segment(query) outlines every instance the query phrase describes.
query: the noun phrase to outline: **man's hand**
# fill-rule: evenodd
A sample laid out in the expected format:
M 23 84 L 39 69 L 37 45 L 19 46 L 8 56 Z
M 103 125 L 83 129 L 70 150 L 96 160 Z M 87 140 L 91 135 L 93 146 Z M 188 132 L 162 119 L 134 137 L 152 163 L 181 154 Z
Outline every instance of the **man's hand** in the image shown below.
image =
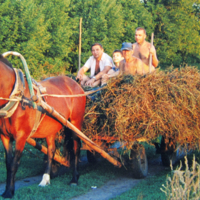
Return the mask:
M 96 79 L 92 78 L 86 82 L 85 85 L 88 86 L 92 87 L 94 82 L 96 81 L 94 80 Z
M 152 54 L 153 57 L 156 53 L 156 51 L 154 47 L 154 46 L 151 46 L 149 50 L 150 52 L 150 54 Z
M 102 78 L 105 79 L 109 79 L 109 75 L 107 74 L 103 74 Z
M 76 75 L 76 80 L 79 80 L 77 79 L 82 80 L 83 75 L 80 73 L 78 73 L 77 77 Z
M 88 69 L 87 67 L 83 66 L 78 72 L 76 79 L 77 80 L 78 79 L 83 80 L 83 77 L 85 73 Z

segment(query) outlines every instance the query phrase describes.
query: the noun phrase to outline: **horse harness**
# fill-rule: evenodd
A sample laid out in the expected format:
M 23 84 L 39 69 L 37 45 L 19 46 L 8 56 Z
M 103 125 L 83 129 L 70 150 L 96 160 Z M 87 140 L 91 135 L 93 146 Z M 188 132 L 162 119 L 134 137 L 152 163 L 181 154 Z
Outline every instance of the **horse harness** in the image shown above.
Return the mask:
M 25 105 L 28 105 L 30 108 L 32 105 L 32 100 L 31 102 L 28 98 L 24 97 L 25 83 L 24 75 L 22 71 L 19 69 L 14 68 L 15 75 L 16 79 L 14 87 L 12 92 L 9 97 L 10 100 L 8 102 L 4 107 L 0 109 L 0 117 L 7 118 L 11 117 L 14 113 L 16 110 L 18 106 L 20 101 L 21 101 L 22 109 L 25 109 Z M 35 122 L 31 132 L 29 135 L 29 138 L 35 133 L 37 129 L 43 118 L 42 117 L 41 119 L 42 112 L 37 109 L 36 110 Z M 33 78 L 32 80 L 33 86 L 36 91 L 37 94 L 36 95 L 40 98 L 41 93 L 45 93 L 46 92 L 46 88 L 45 88 L 34 80 Z M 43 117 L 46 115 L 44 113 L 44 115 Z

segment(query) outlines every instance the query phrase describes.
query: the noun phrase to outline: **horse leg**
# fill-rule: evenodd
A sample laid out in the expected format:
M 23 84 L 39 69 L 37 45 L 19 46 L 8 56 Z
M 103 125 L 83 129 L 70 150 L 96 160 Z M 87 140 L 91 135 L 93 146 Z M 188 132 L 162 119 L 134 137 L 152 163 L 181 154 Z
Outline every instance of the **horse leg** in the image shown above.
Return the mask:
M 74 147 L 73 145 L 75 159 L 74 160 L 74 166 L 73 177 L 71 181 L 70 180 L 70 185 L 77 185 L 78 183 L 79 176 L 78 169 L 78 165 L 80 154 L 80 149 L 81 145 L 80 138 L 79 138 L 74 134 L 73 133 L 73 137 Z
M 5 198 L 12 198 L 13 194 L 14 196 L 15 184 L 15 175 L 17 171 L 20 161 L 21 155 L 25 145 L 26 141 L 26 139 L 20 138 L 17 139 L 15 149 L 15 154 L 13 158 L 12 153 L 12 141 L 8 138 L 2 135 L 1 134 L 1 138 L 5 149 L 6 155 L 6 160 L 7 176 L 6 189 L 4 193 L 1 195 Z
M 6 189 L 2 195 L 1 196 L 5 198 L 12 198 L 12 197 L 14 194 L 14 189 L 12 184 L 11 183 L 11 169 L 13 157 L 12 156 L 13 151 L 12 147 L 12 143 L 10 139 L 11 138 L 3 137 L 5 136 L 1 134 L 1 139 L 3 143 L 5 151 L 6 157 L 6 162 L 7 176 Z
M 47 165 L 45 170 L 45 174 L 44 172 L 42 180 L 39 185 L 39 186 L 43 186 L 43 187 L 49 184 L 50 184 L 50 173 L 52 164 L 52 160 L 55 154 L 55 149 L 56 151 L 55 144 L 55 136 L 51 136 L 51 137 L 46 138 L 47 146 L 48 146 L 47 151 Z
M 63 155 L 65 159 L 66 160 L 71 163 L 72 160 L 74 160 L 73 144 L 72 134 L 73 134 L 72 130 L 66 127 L 64 127 L 64 133 L 65 135 L 63 147 Z

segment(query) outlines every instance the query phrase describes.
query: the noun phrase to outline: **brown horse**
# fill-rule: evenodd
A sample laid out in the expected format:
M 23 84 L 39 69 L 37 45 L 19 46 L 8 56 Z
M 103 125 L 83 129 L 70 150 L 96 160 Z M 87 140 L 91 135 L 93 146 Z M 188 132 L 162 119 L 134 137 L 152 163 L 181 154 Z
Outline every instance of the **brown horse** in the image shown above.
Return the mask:
M 5 118 L 0 116 L 0 134 L 5 150 L 6 156 L 7 179 L 5 192 L 1 195 L 5 198 L 13 198 L 15 187 L 14 185 L 15 175 L 17 171 L 21 156 L 28 137 L 35 138 L 45 138 L 48 146 L 48 160 L 44 175 L 40 185 L 44 186 L 50 183 L 50 174 L 52 159 L 55 153 L 55 137 L 57 132 L 62 128 L 62 124 L 47 114 L 46 115 L 42 114 L 42 120 L 36 131 L 30 137 L 30 134 L 33 128 L 36 115 L 36 111 L 31 105 L 19 103 L 17 108 L 14 112 L 11 117 Z M 75 126 L 80 130 L 82 125 L 85 108 L 86 99 L 85 96 L 68 98 L 58 98 L 48 96 L 44 97 L 45 101 Z M 58 76 L 40 82 L 41 85 L 46 88 L 46 93 L 51 94 L 66 95 L 83 94 L 84 92 L 80 86 L 72 79 L 66 76 Z M 0 54 L 0 97 L 5 98 L 9 98 L 15 84 L 16 76 L 11 64 Z M 73 134 L 73 146 L 75 158 L 73 177 L 70 183 L 73 184 L 77 184 L 79 176 L 78 171 L 78 163 L 80 151 L 80 139 Z M 25 79 L 25 88 L 23 98 L 30 98 L 30 94 L 27 82 Z M 0 111 L 8 102 L 8 100 L 0 100 Z M 12 142 L 15 141 L 15 153 L 12 152 Z

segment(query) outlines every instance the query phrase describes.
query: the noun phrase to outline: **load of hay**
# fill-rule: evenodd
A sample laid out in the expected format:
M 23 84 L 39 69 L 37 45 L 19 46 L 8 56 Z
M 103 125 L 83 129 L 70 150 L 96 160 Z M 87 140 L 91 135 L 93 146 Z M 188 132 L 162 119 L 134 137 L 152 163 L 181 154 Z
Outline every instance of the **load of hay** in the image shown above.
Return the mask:
M 85 135 L 94 140 L 101 138 L 108 138 L 112 137 L 119 141 L 127 141 L 126 147 L 129 149 L 138 138 L 143 138 L 147 141 L 152 141 L 160 136 L 164 136 L 166 142 L 169 141 L 174 144 L 186 145 L 191 148 L 198 148 L 200 143 L 200 74 L 197 68 L 193 67 L 185 67 L 180 69 L 173 69 L 166 71 L 158 71 L 146 76 L 124 76 L 113 79 L 109 82 L 105 89 L 101 90 L 101 95 L 97 94 L 96 100 L 94 101 L 88 99 L 86 108 L 86 112 L 83 125 L 83 131 Z

